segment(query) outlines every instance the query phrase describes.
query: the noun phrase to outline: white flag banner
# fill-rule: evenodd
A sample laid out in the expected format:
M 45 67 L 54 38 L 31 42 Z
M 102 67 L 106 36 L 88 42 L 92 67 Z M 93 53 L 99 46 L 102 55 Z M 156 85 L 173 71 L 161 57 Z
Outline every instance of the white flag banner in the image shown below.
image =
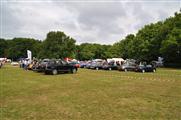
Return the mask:
M 31 62 L 32 58 L 32 52 L 29 50 L 27 50 L 27 56 L 29 57 L 27 57 Z

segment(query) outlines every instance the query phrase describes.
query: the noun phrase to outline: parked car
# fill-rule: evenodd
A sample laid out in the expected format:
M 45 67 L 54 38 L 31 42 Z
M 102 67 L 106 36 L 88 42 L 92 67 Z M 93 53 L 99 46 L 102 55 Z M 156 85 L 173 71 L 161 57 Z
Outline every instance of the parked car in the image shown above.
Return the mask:
M 111 62 L 107 63 L 109 62 L 104 62 L 103 65 L 102 69 L 103 68 L 105 70 L 117 70 L 118 69 L 118 65 L 113 61 L 114 62 Z
M 91 63 L 90 68 L 90 69 L 94 69 L 98 70 L 103 68 L 103 66 L 102 61 L 95 61 Z
M 91 63 L 90 61 L 86 63 L 85 68 L 90 69 L 92 62 Z
M 45 74 L 49 74 L 50 73 L 54 75 L 55 75 L 61 72 L 67 72 L 76 73 L 78 69 L 77 67 L 71 64 L 70 64 L 67 62 L 63 60 L 51 60 L 46 64 L 45 73 Z
M 81 61 L 80 64 L 80 68 L 86 68 L 87 62 L 83 61 Z
M 19 63 L 17 62 L 11 62 L 11 65 L 14 66 L 19 66 Z
M 134 63 L 128 63 L 130 64 L 127 63 L 125 64 L 124 64 L 118 67 L 118 70 L 121 71 L 126 71 L 124 72 L 131 71 L 135 71 L 137 65 Z
M 152 61 L 151 64 L 156 67 L 163 67 L 163 62 L 156 61 Z
M 43 60 L 37 63 L 35 63 L 37 64 L 33 66 L 32 69 L 35 71 L 40 72 L 44 72 L 46 65 L 50 60 L 51 59 L 43 59 Z
M 156 67 L 155 67 L 151 65 L 140 65 L 136 67 L 135 71 L 138 72 L 143 72 L 141 73 L 148 72 L 156 72 Z

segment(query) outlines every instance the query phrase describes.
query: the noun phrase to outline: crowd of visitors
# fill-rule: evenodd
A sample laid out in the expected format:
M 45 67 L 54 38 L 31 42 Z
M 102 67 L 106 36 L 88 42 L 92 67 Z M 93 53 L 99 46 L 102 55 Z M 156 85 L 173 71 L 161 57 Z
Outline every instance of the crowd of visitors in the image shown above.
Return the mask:
M 5 64 L 6 60 L 7 59 L 1 59 L 0 62 L 0 67 L 1 69 L 4 64 Z
M 25 59 L 21 59 L 19 64 L 21 69 L 22 67 L 24 70 L 28 70 L 32 69 L 33 65 L 35 65 L 37 62 L 37 60 L 32 60 L 32 61 L 27 58 Z

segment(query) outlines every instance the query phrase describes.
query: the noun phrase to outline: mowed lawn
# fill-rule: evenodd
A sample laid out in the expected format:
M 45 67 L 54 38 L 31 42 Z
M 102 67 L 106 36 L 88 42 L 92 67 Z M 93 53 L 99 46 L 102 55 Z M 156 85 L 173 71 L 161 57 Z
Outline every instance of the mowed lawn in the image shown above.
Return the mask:
M 1 94 L 0 99 L 1 109 L 0 118 L 3 120 L 65 120 L 114 120 L 137 119 L 143 120 L 144 119 L 169 119 L 174 120 L 181 119 L 181 70 L 177 69 L 168 69 L 162 68 L 158 69 L 156 73 L 143 73 L 111 71 L 80 69 L 77 74 L 61 74 L 53 76 L 51 75 L 45 75 L 42 73 L 38 73 L 31 71 L 24 71 L 18 67 L 14 67 L 7 65 L 0 70 L 0 90 Z

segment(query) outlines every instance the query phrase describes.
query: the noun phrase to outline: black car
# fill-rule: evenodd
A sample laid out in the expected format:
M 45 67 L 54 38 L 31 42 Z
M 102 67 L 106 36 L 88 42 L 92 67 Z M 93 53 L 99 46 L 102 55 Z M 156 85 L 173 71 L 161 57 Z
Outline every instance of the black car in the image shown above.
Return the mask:
M 124 64 L 118 67 L 118 70 L 121 71 L 126 71 L 124 72 L 131 71 L 135 71 L 137 65 L 135 63 L 131 63 L 129 64 Z
M 156 67 L 154 67 L 151 65 L 140 65 L 136 67 L 135 71 L 138 72 L 143 72 L 141 73 L 148 72 L 156 72 Z
M 76 73 L 78 69 L 77 67 L 71 64 L 70 64 L 67 62 L 63 60 L 51 60 L 46 64 L 45 73 L 46 74 L 50 74 L 48 73 L 55 75 L 61 72 L 67 72 Z
M 108 62 L 110 63 L 106 62 L 104 64 L 103 62 L 103 67 L 101 67 L 105 70 L 117 70 L 118 69 L 118 65 L 116 64 L 114 63 L 116 62 Z

